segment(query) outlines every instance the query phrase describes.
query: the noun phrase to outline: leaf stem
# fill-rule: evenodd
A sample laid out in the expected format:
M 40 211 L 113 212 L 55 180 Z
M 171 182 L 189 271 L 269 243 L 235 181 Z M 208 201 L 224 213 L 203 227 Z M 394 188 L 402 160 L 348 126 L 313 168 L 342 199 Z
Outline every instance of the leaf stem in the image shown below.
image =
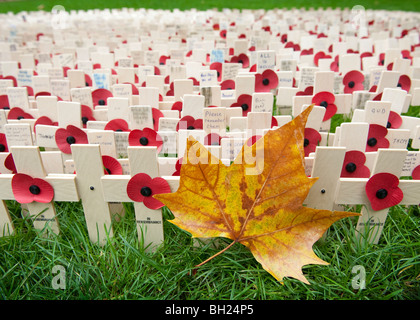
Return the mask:
M 227 250 L 234 245 L 237 241 L 235 240 L 236 241 L 232 241 L 232 243 L 230 243 L 227 247 L 210 257 L 204 261 L 197 265 L 196 264 L 196 268 L 197 268 L 203 265 L 211 260 L 217 256 L 221 254 Z

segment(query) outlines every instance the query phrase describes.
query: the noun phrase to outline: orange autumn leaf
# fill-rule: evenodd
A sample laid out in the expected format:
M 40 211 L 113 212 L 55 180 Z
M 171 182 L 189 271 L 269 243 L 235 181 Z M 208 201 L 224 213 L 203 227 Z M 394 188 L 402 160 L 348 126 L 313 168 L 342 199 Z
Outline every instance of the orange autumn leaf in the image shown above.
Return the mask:
M 275 130 L 271 130 L 251 146 L 244 145 L 241 151 L 230 166 L 226 166 L 203 146 L 191 137 L 187 140 L 187 147 L 180 173 L 180 185 L 175 193 L 155 195 L 157 199 L 164 203 L 174 214 L 176 219 L 169 221 L 187 231 L 194 237 L 206 238 L 211 237 L 225 237 L 233 240 L 231 244 L 216 255 L 220 254 L 237 242 L 247 246 L 260 264 L 279 281 L 286 276 L 295 278 L 308 283 L 301 269 L 306 264 L 329 264 L 316 256 L 312 249 L 313 245 L 336 220 L 358 214 L 354 213 L 312 209 L 302 205 L 316 178 L 309 178 L 305 175 L 303 142 L 305 124 L 312 105 L 290 122 Z M 199 265 L 205 264 L 213 256 Z

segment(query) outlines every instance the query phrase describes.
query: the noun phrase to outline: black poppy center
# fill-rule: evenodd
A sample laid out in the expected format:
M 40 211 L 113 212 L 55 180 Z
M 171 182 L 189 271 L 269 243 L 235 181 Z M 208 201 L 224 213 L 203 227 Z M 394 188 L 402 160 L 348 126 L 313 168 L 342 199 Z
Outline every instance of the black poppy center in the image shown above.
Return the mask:
M 373 137 L 369 139 L 368 140 L 367 142 L 368 146 L 373 147 L 377 144 L 377 139 Z
M 88 121 L 88 118 L 86 117 L 82 117 L 81 119 L 83 124 L 86 125 Z
M 217 71 L 217 77 L 220 78 L 220 73 L 221 72 Z
M 354 81 L 350 81 L 348 84 L 349 89 L 350 88 L 353 88 L 355 86 L 355 82 Z
M 17 119 L 20 120 L 24 119 L 24 117 L 22 116 L 18 116 Z
M 114 131 L 119 132 L 123 132 L 123 130 L 121 129 L 117 129 Z
M 99 106 L 100 105 L 105 105 L 105 100 L 101 99 L 98 101 Z
M 142 195 L 146 197 L 147 197 L 151 196 L 152 192 L 152 190 L 148 187 L 142 187 L 140 192 L 141 194 Z
M 262 81 L 263 85 L 267 86 L 270 82 L 268 78 L 264 78 Z
M 147 138 L 145 137 L 141 137 L 139 141 L 141 145 L 145 146 L 148 145 L 149 142 Z
M 382 189 L 377 190 L 376 195 L 377 198 L 379 199 L 383 199 L 387 197 L 388 193 L 386 189 L 380 188 Z
M 105 170 L 110 176 L 111 174 L 111 170 L 109 168 L 105 168 Z
M 69 136 L 66 138 L 66 142 L 69 144 L 73 144 L 77 141 L 76 140 L 73 136 Z
M 0 144 L 0 152 L 4 152 L 6 149 L 5 145 L 4 144 Z
M 357 167 L 355 163 L 351 162 L 350 162 L 348 163 L 347 163 L 345 168 L 347 172 L 352 173 L 356 170 Z
M 193 130 L 196 128 L 193 126 L 188 126 L 187 129 L 189 130 Z
M 245 103 L 241 105 L 242 110 L 245 111 L 249 109 L 249 108 L 248 104 Z
M 3 109 L 5 110 L 9 110 L 11 108 L 8 106 L 4 106 Z
M 85 82 L 85 86 L 87 86 L 88 88 L 89 84 L 88 82 L 87 82 Z
M 322 101 L 320 104 L 320 106 L 327 108 L 328 104 L 328 102 L 326 101 Z
M 39 187 L 35 185 L 31 185 L 29 188 L 30 193 L 34 195 L 38 195 L 41 191 Z
M 308 139 L 306 137 L 304 140 L 304 147 L 307 147 L 309 144 L 310 143 Z
M 384 58 L 382 61 L 381 59 L 381 64 L 384 65 L 384 61 L 385 63 Z
M 399 84 L 398 82 L 397 87 L 400 87 L 401 89 L 402 86 L 400 82 Z
M 391 122 L 388 121 L 386 127 L 387 128 L 391 128 L 392 125 Z
M 243 60 L 238 60 L 238 64 L 239 63 L 243 64 Z

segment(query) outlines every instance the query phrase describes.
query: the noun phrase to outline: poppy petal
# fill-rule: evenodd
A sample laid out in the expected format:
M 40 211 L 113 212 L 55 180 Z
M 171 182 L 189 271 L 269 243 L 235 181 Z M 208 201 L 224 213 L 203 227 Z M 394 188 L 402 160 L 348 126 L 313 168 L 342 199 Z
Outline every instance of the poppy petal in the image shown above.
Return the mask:
M 401 127 L 403 121 L 401 116 L 397 113 L 391 110 L 388 119 L 388 123 L 387 128 L 396 129 L 400 128 L 400 125 Z
M 414 180 L 420 180 L 420 165 L 416 167 L 415 167 L 412 172 L 411 175 Z
M 102 155 L 102 160 L 104 168 L 104 172 L 105 174 L 114 175 L 121 175 L 123 174 L 123 170 L 121 165 L 119 161 L 116 159 L 110 156 L 104 155 L 103 157 Z
M 49 203 L 53 200 L 54 196 L 54 190 L 52 186 L 46 181 L 42 179 L 36 178 L 33 179 L 33 184 L 37 186 L 41 190 L 39 194 L 34 195 L 34 201 L 36 202 L 45 203 Z
M 112 119 L 106 124 L 104 130 L 109 130 L 121 132 L 128 132 L 130 131 L 128 123 L 123 119 Z

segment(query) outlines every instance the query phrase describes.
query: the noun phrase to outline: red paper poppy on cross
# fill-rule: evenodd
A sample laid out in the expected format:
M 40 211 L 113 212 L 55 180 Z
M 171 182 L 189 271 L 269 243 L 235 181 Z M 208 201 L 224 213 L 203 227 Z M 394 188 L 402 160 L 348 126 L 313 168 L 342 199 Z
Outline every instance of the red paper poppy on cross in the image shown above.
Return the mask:
M 257 73 L 256 75 L 255 73 L 255 91 L 258 92 L 269 92 L 273 89 L 277 88 L 278 84 L 278 77 L 276 73 L 272 70 L 271 69 L 267 69 L 262 72 L 262 74 Z
M 400 125 L 401 127 L 403 121 L 401 116 L 398 113 L 394 111 L 390 111 L 387 124 L 387 128 L 396 129 L 400 128 Z
M 138 173 L 131 178 L 128 183 L 126 189 L 128 197 L 133 201 L 138 202 L 143 202 L 146 207 L 150 209 L 156 210 L 163 207 L 165 205 L 152 196 L 156 194 L 169 193 L 171 192 L 170 187 L 167 181 L 160 177 L 152 178 L 148 175 L 144 173 Z
M 66 129 L 62 128 L 57 129 L 55 136 L 55 140 L 58 148 L 65 154 L 71 154 L 71 144 L 88 144 L 88 140 L 87 135 L 83 130 L 77 127 L 72 125 L 67 125 Z
M 337 55 L 334 59 L 334 60 L 330 65 L 330 70 L 335 72 L 339 72 L 339 56 Z
M 128 140 L 130 146 L 156 146 L 157 148 L 157 152 L 158 154 L 161 150 L 163 143 L 163 141 L 160 135 L 154 130 L 146 127 L 147 128 L 141 129 L 143 130 L 137 129 L 135 129 L 131 131 L 129 135 Z
M 227 30 L 223 29 L 225 30 L 221 30 L 219 33 L 219 34 L 222 39 L 226 39 L 227 34 Z
M 8 152 L 8 146 L 5 134 L 4 133 L 0 133 L 0 152 Z
M 101 105 L 107 105 L 107 99 L 114 96 L 113 95 L 112 92 L 106 89 L 102 88 L 92 91 L 92 96 L 93 104 L 94 106 Z
M 325 59 L 329 58 L 330 60 L 331 56 L 326 54 L 324 53 L 326 52 L 321 51 L 317 52 L 314 56 L 314 62 L 315 66 L 319 66 L 318 64 L 320 59 Z
M 182 161 L 183 157 L 182 157 L 178 159 L 175 165 L 175 172 L 171 175 L 174 176 L 180 176 L 180 172 L 182 164 Z
M 343 78 L 344 89 L 344 93 L 352 93 L 355 91 L 365 90 L 364 89 L 363 83 L 364 79 L 364 75 L 360 71 L 354 70 L 347 73 L 346 74 Z
M 174 103 L 171 108 L 171 110 L 176 110 L 180 112 L 182 111 L 183 106 L 183 102 L 181 101 L 178 101 L 174 102 Z
M 121 175 L 123 174 L 123 170 L 121 165 L 119 161 L 111 156 L 103 155 L 102 158 L 102 160 L 104 168 L 104 174 L 107 175 Z
M 190 116 L 184 116 L 179 120 L 177 125 L 176 127 L 176 131 L 179 131 L 179 129 L 184 129 L 193 130 L 198 129 L 196 130 L 203 129 L 203 120 L 201 119 L 195 119 L 194 117 Z
M 235 88 L 235 81 L 230 79 L 229 79 L 227 80 L 226 80 L 220 83 L 221 89 L 222 90 L 234 90 Z
M 411 177 L 415 180 L 420 180 L 420 165 L 419 165 L 413 169 L 411 175 Z
M 36 134 L 36 126 L 39 125 L 57 126 L 58 126 L 58 122 L 53 122 L 49 117 L 45 116 L 40 116 L 36 121 L 34 125 L 34 131 Z
M 247 138 L 246 144 L 249 148 L 250 147 L 254 144 L 260 139 L 263 137 L 260 135 L 255 135 L 251 136 L 248 140 Z
M 22 204 L 33 203 L 31 202 L 49 203 L 53 200 L 54 194 L 54 190 L 52 186 L 46 181 L 42 179 L 38 178 L 34 178 L 26 174 L 16 173 L 13 177 L 11 182 L 13 194 L 16 201 Z
M 0 95 L 0 109 L 4 109 L 6 110 L 10 109 L 10 107 L 8 97 L 7 95 Z
M 93 121 L 97 120 L 93 117 L 93 111 L 89 106 L 85 105 L 81 105 L 81 117 L 83 128 L 86 128 L 87 126 L 87 122 L 89 121 Z
M 313 103 L 318 106 L 321 106 L 327 109 L 324 115 L 323 121 L 326 121 L 330 119 L 335 115 L 337 111 L 337 106 L 333 103 L 335 102 L 335 98 L 334 94 L 331 93 L 326 91 L 324 91 L 317 93 L 312 99 L 312 103 Z
M 218 62 L 213 62 L 210 66 L 210 70 L 214 70 L 217 71 L 217 78 L 219 82 L 221 81 L 222 77 L 222 63 Z
M 406 91 L 409 92 L 411 87 L 411 80 L 409 76 L 407 75 L 401 75 L 398 81 L 397 87 L 400 87 L 401 89 Z
M 17 171 L 12 154 L 13 153 L 9 153 L 9 155 L 5 158 L 4 163 L 4 165 L 6 168 L 7 169 L 13 173 L 13 174 L 17 172 Z
M 247 55 L 243 53 L 242 53 L 237 56 L 233 56 L 230 61 L 232 63 L 240 63 L 242 64 L 242 68 L 248 68 L 249 66 L 249 59 Z
M 159 109 L 155 108 L 152 108 L 152 114 L 154 129 L 156 131 L 158 131 L 159 127 L 159 119 L 165 116 L 163 114 Z
M 210 133 L 204 137 L 204 145 L 211 146 L 220 146 L 221 141 L 222 137 L 219 134 L 215 133 Z
M 388 132 L 387 128 L 384 127 L 380 125 L 374 124 L 370 124 L 369 127 L 367 142 L 366 147 L 366 152 L 374 152 L 378 150 L 380 148 L 389 148 L 389 141 L 385 138 Z
M 27 113 L 22 109 L 18 107 L 13 107 L 9 112 L 7 116 L 7 119 L 19 120 L 24 119 L 33 119 L 33 117 L 31 114 Z
M 129 132 L 131 131 L 128 124 L 126 120 L 117 118 L 118 119 L 113 119 L 111 120 L 105 125 L 104 130 L 111 130 L 117 132 Z
M 351 150 L 346 152 L 340 177 L 351 178 L 370 178 L 370 172 L 369 168 L 365 166 L 366 158 L 365 154 L 363 152 L 356 150 Z
M 307 87 L 302 91 L 298 91 L 296 94 L 296 96 L 312 96 L 313 94 L 314 87 L 313 86 L 309 86 Z
M 370 202 L 372 209 L 376 211 L 388 208 L 396 205 L 400 203 L 403 198 L 403 194 L 402 190 L 398 187 L 399 183 L 398 177 L 389 173 L 383 172 L 373 175 L 367 182 L 365 188 L 366 194 Z
M 246 117 L 249 112 L 252 111 L 252 96 L 248 94 L 242 94 L 237 98 L 237 102 L 233 103 L 230 107 L 241 107 L 242 109 L 242 116 Z
M 304 147 L 305 157 L 307 157 L 310 153 L 315 151 L 317 146 L 321 140 L 322 139 L 320 133 L 316 130 L 312 128 L 305 128 L 304 133 L 304 139 L 303 143 Z

